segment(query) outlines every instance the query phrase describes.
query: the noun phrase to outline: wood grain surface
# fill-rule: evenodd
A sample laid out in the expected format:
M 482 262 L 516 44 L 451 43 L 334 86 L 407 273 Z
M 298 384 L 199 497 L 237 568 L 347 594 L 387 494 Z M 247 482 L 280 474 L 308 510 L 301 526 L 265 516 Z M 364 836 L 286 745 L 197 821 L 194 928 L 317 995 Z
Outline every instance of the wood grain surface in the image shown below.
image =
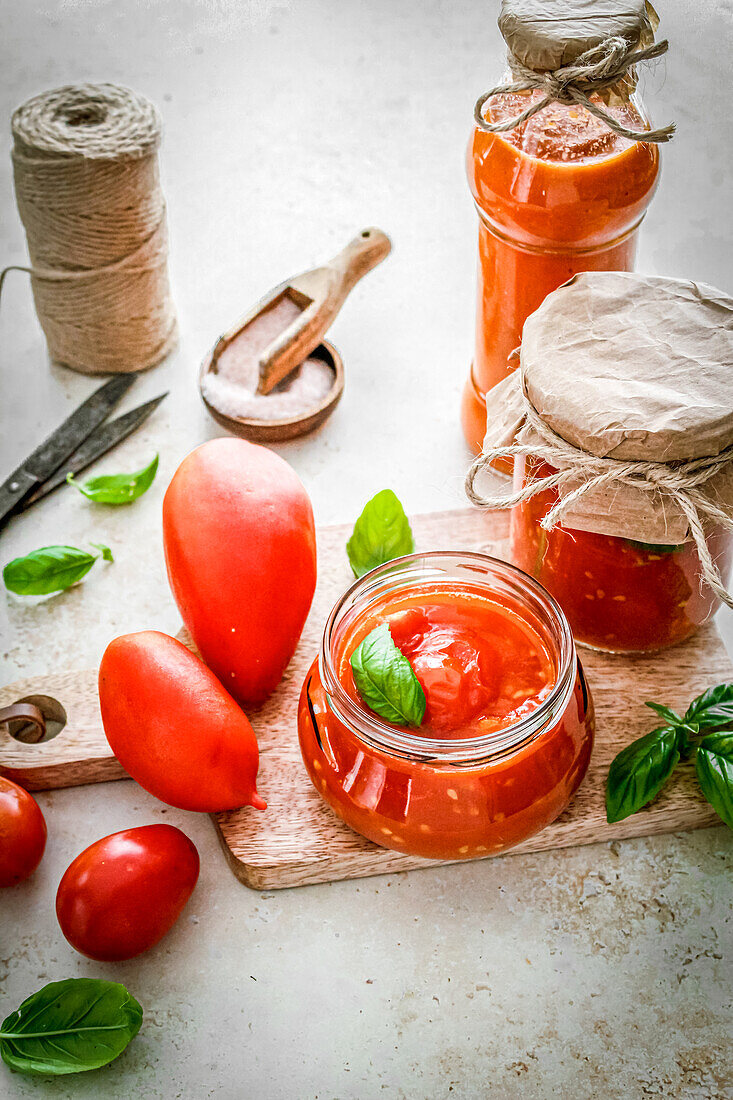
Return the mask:
M 249 712 L 261 748 L 258 789 L 269 805 L 263 814 L 250 807 L 213 816 L 228 862 L 239 879 L 254 889 L 272 889 L 428 867 L 433 862 L 386 850 L 359 836 L 337 819 L 312 787 L 301 761 L 296 730 L 297 701 L 302 680 L 318 648 L 323 625 L 334 602 L 353 580 L 344 549 L 351 527 L 338 526 L 319 529 L 319 581 L 313 607 L 295 655 L 278 690 L 263 706 Z M 649 656 L 623 657 L 580 651 L 596 706 L 598 732 L 588 775 L 564 815 L 539 834 L 511 851 L 530 852 L 607 840 L 711 826 L 720 821 L 697 790 L 690 765 L 683 766 L 651 807 L 613 826 L 605 823 L 604 782 L 610 760 L 624 746 L 654 726 L 654 715 L 642 704 L 649 698 L 683 710 L 694 695 L 715 682 L 733 679 L 733 667 L 715 627 L 711 624 L 682 646 Z M 0 689 L 0 706 L 45 694 L 59 700 L 67 712 L 67 726 L 55 739 L 35 745 L 18 743 L 0 726 L 0 770 L 32 791 L 121 778 L 126 774 L 110 752 L 101 727 L 94 670 L 61 672 L 24 680 Z M 482 549 L 501 557 L 507 532 L 507 516 L 465 510 L 417 516 L 412 521 L 417 550 Z

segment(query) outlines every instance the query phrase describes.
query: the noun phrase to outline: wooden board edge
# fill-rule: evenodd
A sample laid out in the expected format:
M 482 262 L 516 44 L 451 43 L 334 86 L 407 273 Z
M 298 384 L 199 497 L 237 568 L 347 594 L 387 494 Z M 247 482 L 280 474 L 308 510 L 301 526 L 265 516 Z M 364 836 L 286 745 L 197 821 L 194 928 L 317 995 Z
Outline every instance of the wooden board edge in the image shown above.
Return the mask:
M 84 786 L 104 782 L 131 778 L 114 756 L 100 758 L 85 760 L 83 764 L 83 779 L 80 779 L 74 764 L 66 761 L 26 770 L 22 767 L 0 766 L 0 775 L 16 783 L 29 791 L 34 792 Z
M 331 858 L 305 864 L 289 861 L 278 863 L 271 861 L 256 864 L 242 862 L 230 849 L 214 816 L 212 822 L 231 869 L 240 882 L 254 891 L 268 891 L 375 877 L 409 871 L 451 866 L 459 863 L 470 864 L 575 847 L 583 847 L 659 835 L 668 835 L 725 825 L 710 807 L 710 812 L 701 817 L 698 809 L 693 816 L 681 819 L 672 831 L 664 816 L 652 821 L 642 812 L 640 821 L 634 820 L 640 815 L 635 815 L 613 826 L 609 825 L 607 833 L 592 836 L 578 837 L 577 833 L 565 835 L 547 835 L 547 830 L 505 852 L 462 860 L 430 860 L 402 854 L 386 849 L 369 853 L 375 860 L 374 869 L 365 871 L 363 864 L 364 853 L 360 852 L 335 860 Z

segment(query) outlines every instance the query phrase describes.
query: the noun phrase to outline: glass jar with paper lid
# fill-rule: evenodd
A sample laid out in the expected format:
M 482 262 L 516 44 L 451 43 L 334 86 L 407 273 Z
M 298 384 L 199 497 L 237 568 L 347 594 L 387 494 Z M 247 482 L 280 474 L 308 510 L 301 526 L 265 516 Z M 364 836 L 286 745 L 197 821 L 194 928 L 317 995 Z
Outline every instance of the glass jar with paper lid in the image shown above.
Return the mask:
M 483 454 L 474 462 L 467 484 L 470 499 L 487 508 L 511 508 L 511 557 L 518 566 L 540 581 L 561 604 L 578 643 L 613 652 L 655 651 L 684 641 L 724 603 L 733 606 L 727 587 L 733 551 L 733 298 L 710 287 L 682 280 L 611 272 L 580 274 L 549 296 L 525 324 L 519 371 L 493 390 L 488 400 L 490 420 Z M 495 477 L 489 465 L 500 455 L 514 460 L 514 485 L 511 491 Z
M 653 43 L 657 19 L 646 0 L 609 0 L 595 6 L 581 0 L 503 0 L 498 24 L 509 49 L 509 70 L 504 80 L 479 98 L 467 158 L 468 179 L 479 217 L 477 312 L 475 354 L 462 405 L 463 428 L 469 445 L 478 452 L 486 427 L 485 392 L 504 379 L 513 365 L 508 358 L 520 342 L 523 323 L 549 293 L 576 273 L 586 270 L 633 270 L 639 226 L 659 180 L 659 144 L 672 136 L 672 125 L 653 131 L 636 88 L 635 66 L 666 51 L 667 42 Z

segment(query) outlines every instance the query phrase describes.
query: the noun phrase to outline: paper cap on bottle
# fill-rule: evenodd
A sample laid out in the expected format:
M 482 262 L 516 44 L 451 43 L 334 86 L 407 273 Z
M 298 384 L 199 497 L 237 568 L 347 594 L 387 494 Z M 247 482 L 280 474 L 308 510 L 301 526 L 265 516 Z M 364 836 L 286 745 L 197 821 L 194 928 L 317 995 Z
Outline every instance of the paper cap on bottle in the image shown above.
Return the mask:
M 651 5 L 643 0 L 554 0 L 502 0 L 498 24 L 511 54 L 526 67 L 538 72 L 554 71 L 575 62 L 579 56 L 610 38 L 624 38 L 631 48 L 650 46 L 653 42 L 658 19 Z

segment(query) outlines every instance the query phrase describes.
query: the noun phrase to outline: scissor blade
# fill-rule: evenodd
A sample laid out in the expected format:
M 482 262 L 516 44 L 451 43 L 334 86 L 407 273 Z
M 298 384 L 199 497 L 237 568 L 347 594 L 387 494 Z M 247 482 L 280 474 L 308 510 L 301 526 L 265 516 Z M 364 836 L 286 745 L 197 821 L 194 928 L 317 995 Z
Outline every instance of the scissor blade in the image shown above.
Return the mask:
M 100 387 L 75 410 L 0 486 L 0 525 L 40 483 L 47 479 L 105 419 L 136 379 L 135 373 L 115 376 Z
M 76 474 L 81 472 L 124 439 L 143 423 L 167 395 L 167 392 L 121 416 L 101 425 L 81 444 L 56 472 L 24 500 L 19 510 L 23 511 L 65 483 L 68 472 Z
M 117 375 L 101 386 L 68 417 L 22 464 L 24 469 L 40 481 L 51 475 L 58 467 L 106 418 L 135 380 L 136 374 Z

